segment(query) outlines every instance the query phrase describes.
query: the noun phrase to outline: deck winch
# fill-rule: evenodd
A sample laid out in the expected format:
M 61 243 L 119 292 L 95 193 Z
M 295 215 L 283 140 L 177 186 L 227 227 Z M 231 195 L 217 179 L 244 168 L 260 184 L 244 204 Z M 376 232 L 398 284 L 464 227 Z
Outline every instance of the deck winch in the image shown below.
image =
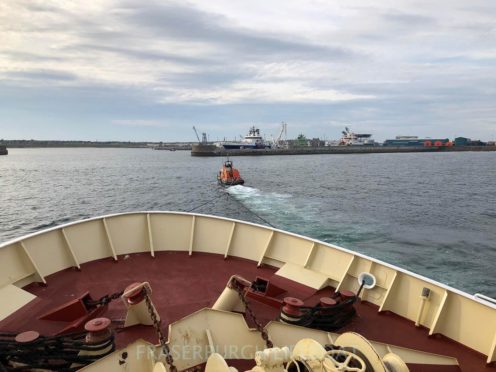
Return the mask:
M 304 306 L 304 302 L 299 299 L 291 297 L 284 298 L 279 320 L 284 323 L 312 328 L 327 331 L 336 331 L 342 328 L 350 322 L 356 314 L 356 310 L 353 305 L 360 297 L 362 290 L 373 289 L 376 284 L 376 277 L 370 273 L 364 272 L 358 276 L 359 289 L 356 294 L 352 291 L 346 290 L 337 291 L 328 297 L 322 297 L 317 305 L 311 306 Z
M 45 370 L 49 371 L 54 370 L 75 371 L 115 351 L 114 333 L 110 326 L 111 321 L 106 318 L 96 318 L 84 324 L 86 332 L 73 333 L 69 335 L 57 336 L 41 336 L 37 331 L 28 331 L 18 334 L 0 333 L 0 370 Z
M 252 282 L 236 275 L 231 277 L 226 287 L 212 308 L 217 310 L 246 312 L 247 308 L 245 299 L 253 300 L 275 308 L 280 309 L 279 320 L 284 323 L 329 331 L 334 331 L 343 327 L 351 321 L 357 313 L 353 305 L 357 300 L 362 287 L 357 294 L 346 290 L 336 292 L 328 297 L 322 297 L 315 306 L 306 306 L 302 300 L 297 298 L 288 296 L 280 299 L 281 295 L 287 293 L 285 290 L 275 285 L 268 280 L 258 277 Z
M 356 333 L 348 332 L 339 336 L 333 344 L 324 346 L 312 339 L 302 339 L 296 343 L 291 352 L 288 346 L 270 348 L 256 352 L 255 361 L 257 365 L 247 372 L 409 372 L 408 365 L 397 355 L 389 352 L 382 359 L 373 346 L 362 336 Z M 206 364 L 205 372 L 238 372 L 235 368 L 229 366 L 221 355 L 213 353 L 209 358 Z
M 342 292 L 337 292 L 331 297 L 322 297 L 319 303 L 314 306 L 304 306 L 304 302 L 299 299 L 291 297 L 284 298 L 284 305 L 281 310 L 279 320 L 284 323 L 318 329 L 328 331 L 334 331 L 340 329 L 350 322 L 357 312 L 353 306 L 358 297 L 351 291 L 344 291 Z

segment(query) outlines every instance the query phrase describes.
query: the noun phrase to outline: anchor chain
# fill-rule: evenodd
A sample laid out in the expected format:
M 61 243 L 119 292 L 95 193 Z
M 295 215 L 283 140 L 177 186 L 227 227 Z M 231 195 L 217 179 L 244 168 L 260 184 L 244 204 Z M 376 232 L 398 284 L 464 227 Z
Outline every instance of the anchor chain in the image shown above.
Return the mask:
M 153 306 L 149 294 L 148 290 L 145 286 L 143 289 L 144 293 L 144 297 L 148 311 L 153 323 L 154 328 L 157 333 L 162 350 L 165 356 L 165 360 L 169 366 L 171 372 L 176 372 L 178 371 L 174 364 L 173 358 L 169 348 L 167 344 L 166 345 L 166 340 L 164 335 L 161 329 L 159 320 L 158 320 Z
M 240 278 L 234 278 L 231 280 L 230 287 L 236 290 L 239 296 L 241 301 L 245 307 L 247 315 L 251 318 L 255 325 L 257 330 L 260 332 L 262 338 L 265 342 L 267 348 L 272 348 L 273 344 L 269 337 L 268 333 L 256 317 L 249 303 L 246 298 L 244 291 L 244 287 L 238 279 L 245 280 Z
M 92 307 L 100 305 L 106 305 L 112 301 L 120 298 L 124 292 L 125 291 L 120 291 L 114 293 L 110 295 L 106 295 L 97 300 L 84 300 L 84 304 L 88 307 Z

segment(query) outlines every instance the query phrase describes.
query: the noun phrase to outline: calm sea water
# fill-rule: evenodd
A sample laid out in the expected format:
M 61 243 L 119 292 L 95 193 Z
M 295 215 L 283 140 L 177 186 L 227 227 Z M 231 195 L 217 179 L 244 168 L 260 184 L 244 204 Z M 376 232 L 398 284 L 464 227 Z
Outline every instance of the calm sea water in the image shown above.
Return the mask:
M 239 157 L 232 159 L 246 181 L 246 187 L 238 186 L 228 190 L 229 196 L 216 185 L 215 175 L 221 164 L 221 158 L 194 158 L 187 152 L 154 151 L 146 149 L 9 149 L 9 156 L 0 156 L 0 242 L 62 223 L 109 213 L 142 210 L 173 210 L 188 211 L 208 201 L 212 201 L 194 211 L 263 223 L 256 214 L 276 227 L 340 245 L 389 262 L 471 293 L 480 292 L 496 298 L 496 153 L 448 153 Z

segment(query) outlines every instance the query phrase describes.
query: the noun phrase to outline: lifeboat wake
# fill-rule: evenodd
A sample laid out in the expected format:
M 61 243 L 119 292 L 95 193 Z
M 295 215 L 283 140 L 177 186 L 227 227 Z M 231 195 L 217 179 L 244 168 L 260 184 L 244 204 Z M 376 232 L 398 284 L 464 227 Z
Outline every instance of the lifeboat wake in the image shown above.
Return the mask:
M 281 223 L 281 217 L 289 215 L 294 216 L 298 213 L 296 209 L 289 201 L 292 195 L 272 192 L 268 193 L 262 191 L 256 188 L 240 185 L 237 185 L 226 188 L 226 192 L 244 207 L 257 216 L 258 213 L 276 223 Z

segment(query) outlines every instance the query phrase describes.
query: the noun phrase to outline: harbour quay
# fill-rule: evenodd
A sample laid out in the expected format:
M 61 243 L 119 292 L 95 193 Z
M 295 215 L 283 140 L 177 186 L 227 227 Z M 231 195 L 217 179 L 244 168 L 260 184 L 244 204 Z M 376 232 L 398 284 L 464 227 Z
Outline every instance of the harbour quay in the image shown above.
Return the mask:
M 496 151 L 496 145 L 486 146 L 453 146 L 449 147 L 443 146 L 432 146 L 428 147 L 424 146 L 332 146 L 310 147 L 282 148 L 241 149 L 224 149 L 212 144 L 192 144 L 191 156 L 203 156 L 207 157 L 220 156 L 256 156 L 279 155 L 302 155 L 325 154 L 361 154 L 384 153 L 414 153 L 451 152 L 481 151 L 479 152 Z

